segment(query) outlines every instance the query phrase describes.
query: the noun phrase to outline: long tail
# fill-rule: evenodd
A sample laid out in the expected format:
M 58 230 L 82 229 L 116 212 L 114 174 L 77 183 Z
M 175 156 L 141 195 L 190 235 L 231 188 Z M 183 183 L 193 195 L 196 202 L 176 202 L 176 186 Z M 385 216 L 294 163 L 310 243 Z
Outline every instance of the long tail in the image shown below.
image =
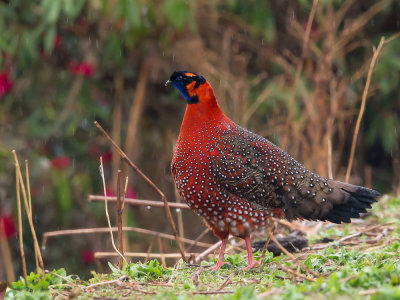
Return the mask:
M 339 223 L 343 222 L 347 223 L 351 222 L 351 218 L 359 218 L 361 213 L 366 213 L 373 203 L 377 202 L 377 198 L 381 194 L 374 190 L 337 181 L 330 180 L 329 183 L 333 188 L 333 192 L 326 197 L 332 204 L 332 208 L 324 215 L 318 217 L 319 220 L 328 221 L 335 223 Z

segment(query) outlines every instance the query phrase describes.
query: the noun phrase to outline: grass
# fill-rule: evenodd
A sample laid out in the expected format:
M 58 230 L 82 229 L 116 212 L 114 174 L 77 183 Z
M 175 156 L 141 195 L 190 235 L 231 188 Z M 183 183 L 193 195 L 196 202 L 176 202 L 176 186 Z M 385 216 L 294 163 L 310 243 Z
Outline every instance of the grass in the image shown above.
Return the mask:
M 6 299 L 48 299 L 56 297 L 74 297 L 78 299 L 99 298 L 181 299 L 207 299 L 211 297 L 222 299 L 251 299 L 255 298 L 286 299 L 400 299 L 400 197 L 396 198 L 385 196 L 373 207 L 371 215 L 364 220 L 368 227 L 379 224 L 383 224 L 375 230 L 346 240 L 344 246 L 340 246 L 338 240 L 343 237 L 360 231 L 360 228 L 365 228 L 365 224 L 348 224 L 336 226 L 319 231 L 317 235 L 310 237 L 311 243 L 327 237 L 335 240 L 329 246 L 320 250 L 305 250 L 295 254 L 296 258 L 312 270 L 320 274 L 320 278 L 314 278 L 285 255 L 275 257 L 269 252 L 263 260 L 263 266 L 249 271 L 240 270 L 247 264 L 246 253 L 233 254 L 224 258 L 232 264 L 226 265 L 216 272 L 211 272 L 206 266 L 214 263 L 214 259 L 203 262 L 201 268 L 187 265 L 181 261 L 173 268 L 165 268 L 156 260 L 143 264 L 125 264 L 121 270 L 110 265 L 110 274 L 100 274 L 92 271 L 92 278 L 87 281 L 82 281 L 76 276 L 68 276 L 63 268 L 46 273 L 46 280 L 39 280 L 36 274 L 30 273 L 27 284 L 22 280 L 12 283 L 6 294 Z M 261 253 L 255 253 L 256 259 L 261 260 Z M 388 222 L 394 222 L 389 225 L 384 225 Z

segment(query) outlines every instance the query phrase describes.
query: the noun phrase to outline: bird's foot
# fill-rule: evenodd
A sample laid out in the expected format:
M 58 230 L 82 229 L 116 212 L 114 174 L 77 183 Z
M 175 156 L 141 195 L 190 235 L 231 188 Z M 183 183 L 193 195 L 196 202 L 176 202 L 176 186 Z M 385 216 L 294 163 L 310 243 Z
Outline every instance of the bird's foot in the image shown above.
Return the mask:
M 220 264 L 219 260 L 215 266 L 211 268 L 212 271 L 216 271 L 217 270 L 221 267 L 226 264 L 231 265 L 229 262 L 221 262 Z
M 243 270 L 248 270 L 259 267 L 262 264 L 258 261 L 253 261 L 250 263 L 245 267 L 240 269 Z

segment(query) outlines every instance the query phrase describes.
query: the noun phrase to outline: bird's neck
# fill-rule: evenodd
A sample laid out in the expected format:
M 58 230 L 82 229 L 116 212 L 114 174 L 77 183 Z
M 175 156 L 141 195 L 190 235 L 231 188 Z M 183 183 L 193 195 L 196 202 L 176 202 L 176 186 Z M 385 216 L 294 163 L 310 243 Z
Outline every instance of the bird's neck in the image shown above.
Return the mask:
M 181 133 L 185 134 L 186 133 L 190 134 L 190 133 L 202 128 L 205 129 L 204 126 L 208 127 L 207 129 L 213 128 L 223 130 L 229 128 L 233 123 L 222 111 L 219 106 L 214 93 L 210 85 L 207 83 L 199 87 L 197 94 L 199 98 L 198 103 L 191 104 L 187 104 L 185 113 L 181 128 Z

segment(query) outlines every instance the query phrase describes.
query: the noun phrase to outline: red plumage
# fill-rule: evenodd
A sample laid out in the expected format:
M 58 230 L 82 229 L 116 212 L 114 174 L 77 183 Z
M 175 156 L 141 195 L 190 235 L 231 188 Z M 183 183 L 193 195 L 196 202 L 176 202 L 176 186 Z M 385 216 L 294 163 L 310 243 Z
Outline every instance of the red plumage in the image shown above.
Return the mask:
M 379 195 L 376 191 L 324 178 L 311 172 L 279 148 L 264 138 L 242 128 L 229 119 L 220 109 L 211 86 L 203 77 L 191 72 L 181 71 L 172 74 L 168 82 L 176 87 L 184 96 L 188 102 L 172 162 L 172 172 L 179 194 L 194 211 L 203 218 L 205 222 L 222 241 L 218 263 L 213 269 L 217 269 L 223 265 L 223 253 L 229 234 L 246 239 L 250 269 L 254 265 L 249 236 L 253 230 L 265 228 L 270 217 L 293 219 L 329 220 L 336 223 L 350 222 L 350 218 L 358 217 L 369 208 Z

